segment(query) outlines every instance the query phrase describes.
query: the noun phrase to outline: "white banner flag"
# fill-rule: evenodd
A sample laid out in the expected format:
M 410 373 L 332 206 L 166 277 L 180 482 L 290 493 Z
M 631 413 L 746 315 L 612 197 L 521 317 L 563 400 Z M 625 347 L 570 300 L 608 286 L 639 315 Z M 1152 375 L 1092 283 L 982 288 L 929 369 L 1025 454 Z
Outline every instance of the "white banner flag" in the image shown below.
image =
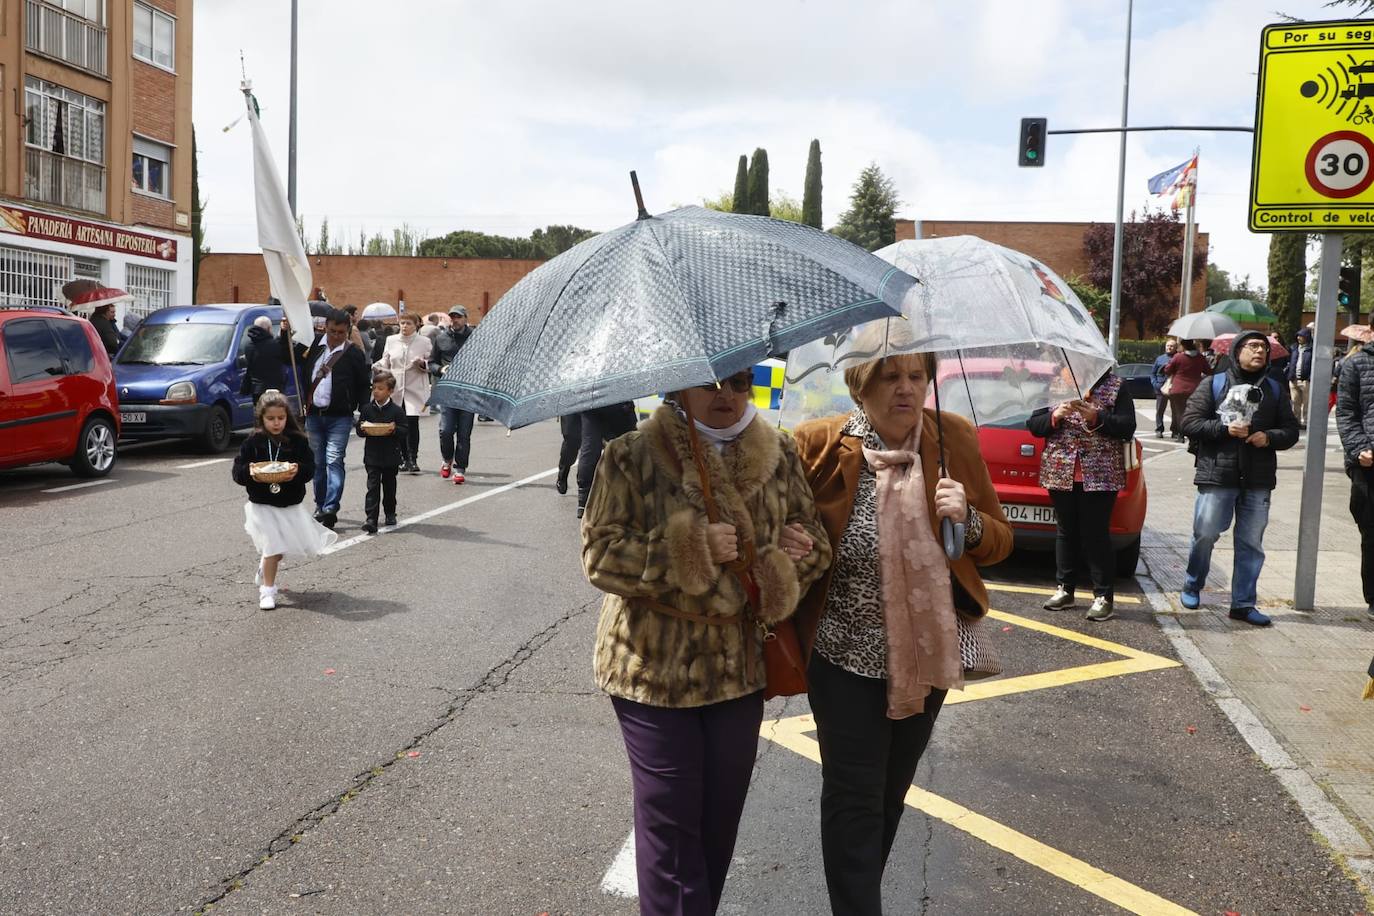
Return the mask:
M 313 342 L 314 333 L 308 301 L 313 286 L 310 268 L 281 179 L 270 151 L 266 136 L 258 118 L 255 101 L 250 93 L 245 92 L 254 150 L 254 175 L 258 239 L 268 272 L 271 295 L 280 301 L 291 326 L 293 338 L 307 347 Z

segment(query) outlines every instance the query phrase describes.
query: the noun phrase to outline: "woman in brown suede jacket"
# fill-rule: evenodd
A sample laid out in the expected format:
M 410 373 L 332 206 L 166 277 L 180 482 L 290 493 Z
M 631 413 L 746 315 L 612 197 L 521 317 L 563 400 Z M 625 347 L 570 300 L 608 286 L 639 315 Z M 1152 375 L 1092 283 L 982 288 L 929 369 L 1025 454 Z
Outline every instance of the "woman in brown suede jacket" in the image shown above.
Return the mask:
M 939 442 L 934 413 L 924 409 L 929 380 L 935 376 L 936 362 L 931 354 L 895 355 L 846 370 L 844 377 L 857 408 L 852 414 L 800 424 L 795 438 L 834 556 L 831 568 L 804 596 L 795 619 L 808 661 L 809 696 L 822 758 L 822 853 L 832 912 L 846 916 L 882 916 L 881 881 L 909 788 L 947 691 L 964 686 L 956 614 L 969 621 L 987 613 L 987 595 L 976 567 L 1001 561 L 1011 551 L 1012 535 L 982 459 L 973 425 L 956 415 L 942 416 L 948 478 L 939 477 Z M 965 553 L 949 562 L 940 543 L 941 518 L 966 523 Z
M 634 790 L 636 859 L 641 914 L 711 914 L 719 904 L 753 765 L 762 717 L 765 676 L 759 627 L 791 617 L 804 590 L 828 568 L 831 551 L 792 439 L 757 417 L 752 401 L 752 378 L 748 370 L 719 384 L 678 393 L 638 429 L 608 444 L 598 467 L 583 521 L 583 561 L 590 583 L 607 593 L 598 628 L 594 665 L 598 685 L 611 695 L 630 761 Z M 709 521 L 701 466 L 720 517 Z M 757 584 L 757 601 L 749 602 L 743 581 Z

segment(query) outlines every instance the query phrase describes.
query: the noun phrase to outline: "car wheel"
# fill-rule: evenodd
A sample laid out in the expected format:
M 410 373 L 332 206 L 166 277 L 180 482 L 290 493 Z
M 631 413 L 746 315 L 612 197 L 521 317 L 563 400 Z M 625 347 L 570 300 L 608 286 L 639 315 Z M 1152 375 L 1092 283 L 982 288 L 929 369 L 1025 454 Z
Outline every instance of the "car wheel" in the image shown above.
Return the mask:
M 116 458 L 116 439 L 113 423 L 108 419 L 97 415 L 87 420 L 79 436 L 76 451 L 70 461 L 70 466 L 75 474 L 82 477 L 94 478 L 106 476 L 114 466 Z
M 231 421 L 228 413 L 221 405 L 215 405 L 211 409 L 206 428 L 199 441 L 202 449 L 207 452 L 216 453 L 223 451 L 229 446 L 232 432 Z
M 1118 578 L 1128 578 L 1134 576 L 1139 558 L 1141 546 L 1141 539 L 1138 534 L 1130 543 L 1116 552 L 1116 573 Z

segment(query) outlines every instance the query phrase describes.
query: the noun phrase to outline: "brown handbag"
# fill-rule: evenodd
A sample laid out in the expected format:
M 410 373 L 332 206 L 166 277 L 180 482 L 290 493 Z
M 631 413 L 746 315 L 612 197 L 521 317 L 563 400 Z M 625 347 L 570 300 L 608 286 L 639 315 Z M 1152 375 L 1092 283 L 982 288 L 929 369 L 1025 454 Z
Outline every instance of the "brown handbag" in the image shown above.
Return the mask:
M 752 619 L 744 622 L 746 652 L 752 649 L 749 623 L 753 623 L 761 637 L 765 671 L 765 699 L 806 693 L 808 688 L 803 655 L 796 626 L 790 618 L 770 626 L 757 618 L 760 601 L 759 589 L 750 571 L 756 560 L 755 544 L 749 542 L 742 545 L 742 555 L 727 566 L 740 582 L 745 592 Z M 693 457 L 699 476 L 708 522 L 713 524 L 719 521 L 719 510 L 715 501 L 693 416 L 684 399 L 683 409 L 686 414 Z M 746 656 L 746 670 L 752 669 L 752 652 Z

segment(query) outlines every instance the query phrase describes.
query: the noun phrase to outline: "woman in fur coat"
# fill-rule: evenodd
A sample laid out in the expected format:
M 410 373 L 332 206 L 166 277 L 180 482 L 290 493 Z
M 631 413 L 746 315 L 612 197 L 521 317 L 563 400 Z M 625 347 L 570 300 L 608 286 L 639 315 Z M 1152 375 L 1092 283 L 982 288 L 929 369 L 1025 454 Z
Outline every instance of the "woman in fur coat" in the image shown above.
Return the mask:
M 792 439 L 759 418 L 752 402 L 752 376 L 747 370 L 718 384 L 677 393 L 636 431 L 608 443 L 600 461 L 583 521 L 583 561 L 590 583 L 607 594 L 599 623 L 594 662 L 598 685 L 612 697 L 630 761 L 634 790 L 636 859 L 641 914 L 713 914 L 719 904 L 754 761 L 762 718 L 765 677 L 760 628 L 792 616 L 803 591 L 827 570 L 832 552 Z M 717 523 L 708 521 L 706 489 L 720 514 Z M 757 600 L 747 598 L 744 580 L 757 585 Z

